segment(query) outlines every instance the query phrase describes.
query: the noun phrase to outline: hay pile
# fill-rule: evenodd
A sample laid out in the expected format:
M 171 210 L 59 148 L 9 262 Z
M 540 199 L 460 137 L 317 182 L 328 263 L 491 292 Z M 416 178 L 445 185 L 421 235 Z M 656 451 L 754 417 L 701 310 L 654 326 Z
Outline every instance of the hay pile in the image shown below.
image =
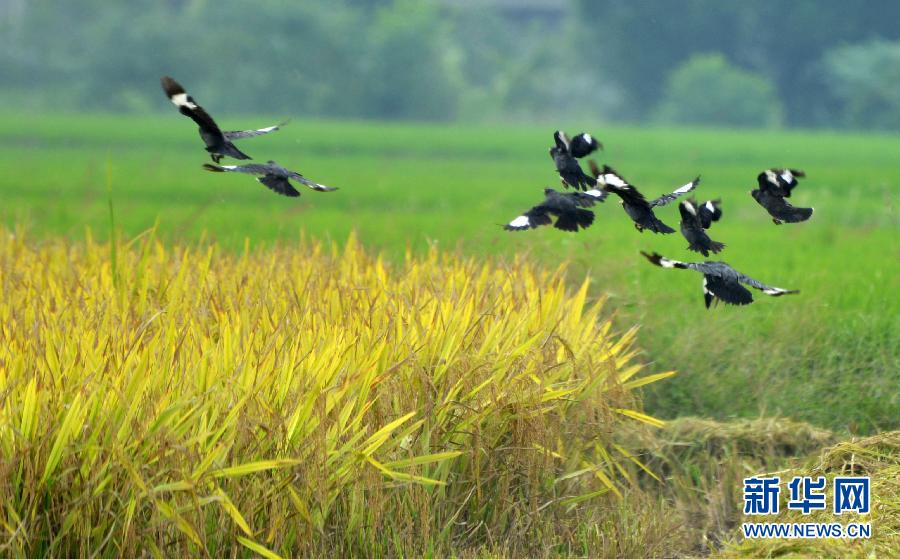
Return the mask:
M 834 516 L 829 508 L 806 515 L 782 506 L 780 514 L 765 518 L 765 522 L 820 522 L 827 523 L 870 522 L 872 526 L 872 539 L 847 540 L 835 539 L 744 540 L 738 533 L 715 558 L 720 559 L 786 557 L 796 558 L 835 559 L 883 557 L 900 557 L 900 430 L 861 439 L 842 442 L 824 450 L 810 466 L 781 472 L 782 479 L 797 476 L 826 476 L 830 487 L 832 478 L 839 475 L 869 476 L 871 480 L 871 513 L 867 515 L 844 514 L 840 517 Z M 762 521 L 760 516 L 754 521 Z

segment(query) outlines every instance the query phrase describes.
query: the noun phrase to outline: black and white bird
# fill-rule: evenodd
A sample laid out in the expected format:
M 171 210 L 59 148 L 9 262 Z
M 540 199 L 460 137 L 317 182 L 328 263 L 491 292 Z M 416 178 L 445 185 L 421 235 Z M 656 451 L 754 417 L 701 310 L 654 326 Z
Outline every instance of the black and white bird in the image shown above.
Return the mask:
M 221 165 L 203 164 L 204 169 L 214 172 L 236 172 L 260 175 L 256 180 L 279 194 L 291 197 L 297 197 L 301 194 L 290 184 L 290 180 L 294 180 L 316 191 L 323 192 L 334 191 L 338 188 L 328 187 L 311 181 L 302 175 L 284 168 L 273 161 L 269 161 L 265 164 L 227 165 Z
M 656 233 L 667 234 L 675 233 L 675 230 L 659 220 L 653 212 L 653 208 L 666 205 L 680 196 L 694 190 L 701 180 L 699 176 L 671 193 L 665 194 L 651 201 L 647 201 L 645 197 L 632 185 L 613 169 L 605 164 L 601 170 L 592 159 L 590 165 L 592 172 L 596 178 L 597 184 L 607 191 L 614 193 L 620 197 L 624 209 L 634 223 L 637 230 L 642 232 L 646 228 Z
M 552 222 L 550 215 L 557 216 L 555 227 L 560 230 L 574 232 L 589 227 L 593 222 L 595 213 L 584 208 L 593 206 L 597 202 L 603 202 L 608 194 L 600 190 L 593 189 L 582 192 L 559 192 L 547 187 L 544 191 L 545 197 L 544 201 L 516 218 L 503 227 L 508 231 L 518 231 L 532 229 L 542 225 L 548 225 Z
M 582 190 L 588 190 L 593 188 L 596 184 L 596 180 L 584 172 L 573 154 L 569 138 L 561 130 L 554 133 L 555 146 L 549 150 L 550 155 L 554 162 L 558 173 L 565 187 L 571 187 Z
M 752 293 L 741 284 L 745 284 L 757 289 L 770 296 L 779 296 L 799 293 L 799 290 L 789 290 L 766 285 L 737 271 L 726 263 L 720 262 L 708 262 L 696 263 L 682 262 L 665 258 L 657 253 L 649 254 L 645 252 L 641 252 L 651 263 L 664 268 L 675 268 L 695 270 L 703 274 L 703 289 L 706 308 L 715 300 L 734 305 L 746 305 L 753 302 Z
M 253 130 L 235 131 L 222 131 L 208 113 L 200 106 L 194 100 L 179 83 L 170 77 L 166 76 L 161 78 L 161 86 L 172 103 L 178 108 L 180 113 L 192 119 L 199 126 L 199 134 L 206 145 L 206 149 L 210 154 L 213 161 L 217 163 L 225 156 L 243 160 L 252 159 L 242 152 L 233 144 L 232 140 L 254 137 L 270 133 L 279 129 L 283 124 Z
M 679 211 L 681 215 L 680 229 L 683 236 L 689 243 L 688 249 L 708 256 L 709 252 L 718 253 L 726 246 L 722 243 L 711 240 L 705 230 L 709 228 L 713 221 L 718 221 L 722 214 L 719 200 L 710 200 L 700 205 L 692 198 L 679 203 Z
M 775 224 L 804 222 L 809 219 L 813 213 L 813 208 L 795 207 L 785 200 L 797 184 L 796 177 L 805 177 L 803 171 L 779 169 L 781 170 L 767 170 L 759 174 L 757 178 L 759 188 L 751 191 L 751 195 L 761 206 L 765 208 L 772 217 Z

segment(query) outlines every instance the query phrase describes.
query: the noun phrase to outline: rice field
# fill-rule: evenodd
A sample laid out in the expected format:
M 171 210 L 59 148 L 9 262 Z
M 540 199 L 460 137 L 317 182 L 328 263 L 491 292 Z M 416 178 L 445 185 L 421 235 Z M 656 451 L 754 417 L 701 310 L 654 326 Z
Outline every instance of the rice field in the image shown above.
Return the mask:
M 591 127 L 608 148 L 599 156 L 652 197 L 702 173 L 698 198 L 723 197 L 725 217 L 710 233 L 728 245 L 720 258 L 766 283 L 802 290 L 797 297 L 758 300 L 746 308 L 703 309 L 699 275 L 650 267 L 639 255 L 640 249 L 690 261 L 683 238 L 636 233 L 614 199 L 597 208 L 596 224 L 577 236 L 546 229 L 511 235 L 499 226 L 540 200 L 541 188 L 558 184 L 547 152 L 552 126 L 294 122 L 277 134 L 241 144 L 256 159 L 274 159 L 340 191 L 291 200 L 273 195 L 249 177 L 203 173 L 204 154 L 192 125 L 174 113 L 150 117 L 5 115 L 0 121 L 0 539 L 0 554 L 12 556 L 126 556 L 623 557 L 767 554 L 729 539 L 739 476 L 749 471 L 776 471 L 833 439 L 900 428 L 900 257 L 896 203 L 900 138 L 812 133 Z M 781 164 L 808 171 L 792 201 L 817 208 L 808 224 L 776 227 L 748 195 L 759 169 Z M 896 464 L 895 432 L 839 445 L 822 456 L 854 449 L 880 477 Z M 872 546 L 857 548 L 858 556 L 892 547 L 896 524 L 885 523 Z M 881 515 L 891 520 L 891 492 L 884 490 Z M 658 212 L 663 221 L 677 226 L 675 207 Z M 805 549 L 807 557 L 841 548 Z M 257 116 L 229 124 L 260 124 Z
M 5 115 L 0 121 L 0 220 L 33 239 L 108 237 L 112 201 L 117 232 L 126 240 L 152 228 L 163 242 L 179 244 L 213 240 L 224 250 L 238 252 L 293 245 L 303 237 L 343 243 L 354 230 L 363 245 L 400 263 L 408 250 L 422 256 L 433 246 L 475 257 L 494 255 L 506 262 L 524 254 L 552 270 L 567 260 L 573 287 L 590 277 L 590 295 L 607 297 L 616 332 L 640 325 L 636 340 L 651 373 L 676 369 L 683 374 L 646 394 L 646 407 L 664 418 L 695 415 L 725 418 L 786 415 L 839 431 L 872 432 L 900 427 L 900 298 L 897 201 L 899 137 L 815 132 L 643 129 L 578 123 L 596 133 L 608 149 L 597 155 L 652 197 L 701 173 L 697 197 L 723 197 L 725 217 L 710 233 L 728 246 L 719 257 L 749 275 L 780 287 L 801 289 L 799 297 L 760 300 L 749 307 L 704 310 L 697 274 L 652 268 L 637 254 L 644 249 L 680 259 L 695 258 L 678 234 L 664 237 L 636 233 L 614 199 L 597 209 L 597 220 L 590 229 L 575 236 L 548 229 L 512 235 L 499 226 L 540 200 L 541 188 L 558 185 L 547 151 L 556 122 L 546 126 L 389 124 L 295 121 L 276 134 L 241 143 L 258 160 L 274 159 L 340 191 L 327 194 L 306 192 L 297 201 L 275 196 L 246 176 L 211 174 L 200 170 L 205 156 L 193 124 L 169 110 L 147 117 L 96 115 Z M 814 218 L 806 224 L 776 227 L 748 195 L 758 170 L 779 164 L 805 169 L 809 176 L 794 193 L 794 203 L 816 207 Z M 279 117 L 245 117 L 222 123 L 234 127 L 279 121 Z M 677 208 L 660 210 L 662 220 L 677 226 Z
M 363 251 L 353 236 L 341 246 L 314 241 L 266 250 L 227 251 L 215 244 L 165 246 L 150 232 L 128 243 L 33 241 L 3 230 L 0 243 L 0 553 L 9 557 L 238 556 L 438 556 L 499 541 L 517 554 L 573 545 L 572 526 L 601 503 L 619 502 L 641 464 L 613 436 L 618 424 L 662 424 L 642 411 L 634 390 L 674 374 L 644 372 L 633 343 L 636 331 L 615 333 L 603 312 L 604 300 L 588 298 L 588 282 L 570 290 L 563 269 L 548 270 L 522 258 L 503 264 L 430 251 L 392 263 Z

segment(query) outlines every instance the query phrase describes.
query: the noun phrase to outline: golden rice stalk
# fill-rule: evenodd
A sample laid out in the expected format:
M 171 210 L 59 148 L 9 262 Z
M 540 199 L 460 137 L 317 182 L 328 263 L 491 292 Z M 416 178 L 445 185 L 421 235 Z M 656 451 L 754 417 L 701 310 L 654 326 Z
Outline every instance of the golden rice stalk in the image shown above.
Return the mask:
M 317 556 L 329 549 L 413 549 L 429 535 L 487 542 L 540 515 L 565 515 L 619 492 L 625 471 L 615 461 L 637 459 L 611 444 L 616 422 L 660 423 L 639 409 L 632 390 L 669 375 L 638 376 L 632 330 L 618 337 L 584 282 L 572 292 L 567 286 L 562 268 L 549 272 L 520 259 L 503 265 L 432 251 L 396 264 L 367 255 L 352 236 L 342 248 L 314 243 L 233 254 L 212 245 L 197 248 L 165 247 L 151 233 L 119 247 L 113 268 L 109 249 L 92 241 L 33 243 L 0 230 L 0 542 L 4 554 L 65 556 L 212 555 Z

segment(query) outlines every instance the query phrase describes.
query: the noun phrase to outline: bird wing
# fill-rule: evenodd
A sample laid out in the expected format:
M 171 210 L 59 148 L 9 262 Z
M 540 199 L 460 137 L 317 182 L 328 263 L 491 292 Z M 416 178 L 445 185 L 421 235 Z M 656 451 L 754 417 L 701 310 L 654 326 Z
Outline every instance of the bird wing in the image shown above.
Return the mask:
M 711 226 L 712 222 L 718 221 L 722 216 L 721 203 L 721 199 L 715 200 L 708 200 L 698 208 L 698 214 L 701 224 L 704 229 L 707 229 Z
M 682 201 L 679 205 L 679 212 L 683 222 L 696 226 L 701 225 L 701 219 L 700 210 L 697 205 L 695 200 L 693 198 Z
M 226 139 L 231 140 L 260 136 L 276 131 L 287 123 L 283 122 L 276 125 L 254 130 L 232 131 L 227 131 L 223 133 Z
M 550 225 L 552 221 L 548 214 L 548 207 L 544 204 L 540 204 L 523 213 L 504 226 L 504 229 L 511 231 L 518 231 L 532 229 L 542 225 Z
M 271 174 L 267 174 L 256 179 L 276 193 L 290 197 L 296 197 L 300 196 L 300 192 L 295 189 L 290 183 L 287 177 Z
M 790 192 L 790 188 L 779 175 L 779 171 L 777 170 L 768 169 L 759 174 L 757 178 L 760 190 L 779 196 L 789 196 Z
M 198 126 L 209 134 L 219 136 L 223 136 L 222 132 L 211 116 L 189 96 L 180 84 L 170 77 L 164 76 L 161 80 L 162 87 L 172 103 L 177 107 L 182 114 L 192 119 Z
M 727 304 L 740 305 L 745 305 L 753 302 L 752 293 L 735 281 L 720 277 L 715 275 L 705 274 L 703 281 L 703 287 L 706 306 L 708 309 L 714 297 L 723 301 Z
M 608 192 L 596 189 L 591 189 L 583 192 L 576 192 L 564 193 L 564 195 L 570 198 L 576 206 L 583 207 L 592 207 L 598 202 L 604 202 L 608 196 Z
M 337 187 L 330 187 L 311 181 L 299 173 L 291 171 L 289 173 L 289 177 L 312 189 L 321 192 L 328 192 L 337 190 Z
M 558 130 L 554 132 L 554 140 L 557 148 L 567 153 L 571 152 L 570 151 L 570 141 L 567 135 L 562 131 Z
M 258 164 L 234 165 L 215 165 L 207 163 L 203 165 L 203 168 L 209 171 L 216 172 L 237 172 L 250 174 L 265 175 L 270 173 L 272 169 L 268 165 Z
M 787 294 L 792 294 L 799 293 L 799 290 L 789 290 L 777 287 L 769 286 L 750 277 L 739 273 L 738 276 L 738 281 L 759 290 L 768 295 L 775 296 L 779 296 Z
M 650 202 L 651 207 L 663 206 L 673 201 L 679 197 L 695 189 L 701 180 L 699 176 L 692 181 L 680 187 L 671 193 L 665 194 L 657 198 Z
M 580 159 L 590 154 L 598 149 L 602 149 L 602 144 L 595 139 L 591 134 L 583 132 L 578 134 L 573 137 L 570 143 L 570 150 L 573 156 Z
M 666 258 L 655 252 L 651 254 L 641 251 L 641 254 L 649 260 L 654 265 L 665 268 L 671 268 L 688 269 L 693 267 L 692 263 L 688 263 Z

